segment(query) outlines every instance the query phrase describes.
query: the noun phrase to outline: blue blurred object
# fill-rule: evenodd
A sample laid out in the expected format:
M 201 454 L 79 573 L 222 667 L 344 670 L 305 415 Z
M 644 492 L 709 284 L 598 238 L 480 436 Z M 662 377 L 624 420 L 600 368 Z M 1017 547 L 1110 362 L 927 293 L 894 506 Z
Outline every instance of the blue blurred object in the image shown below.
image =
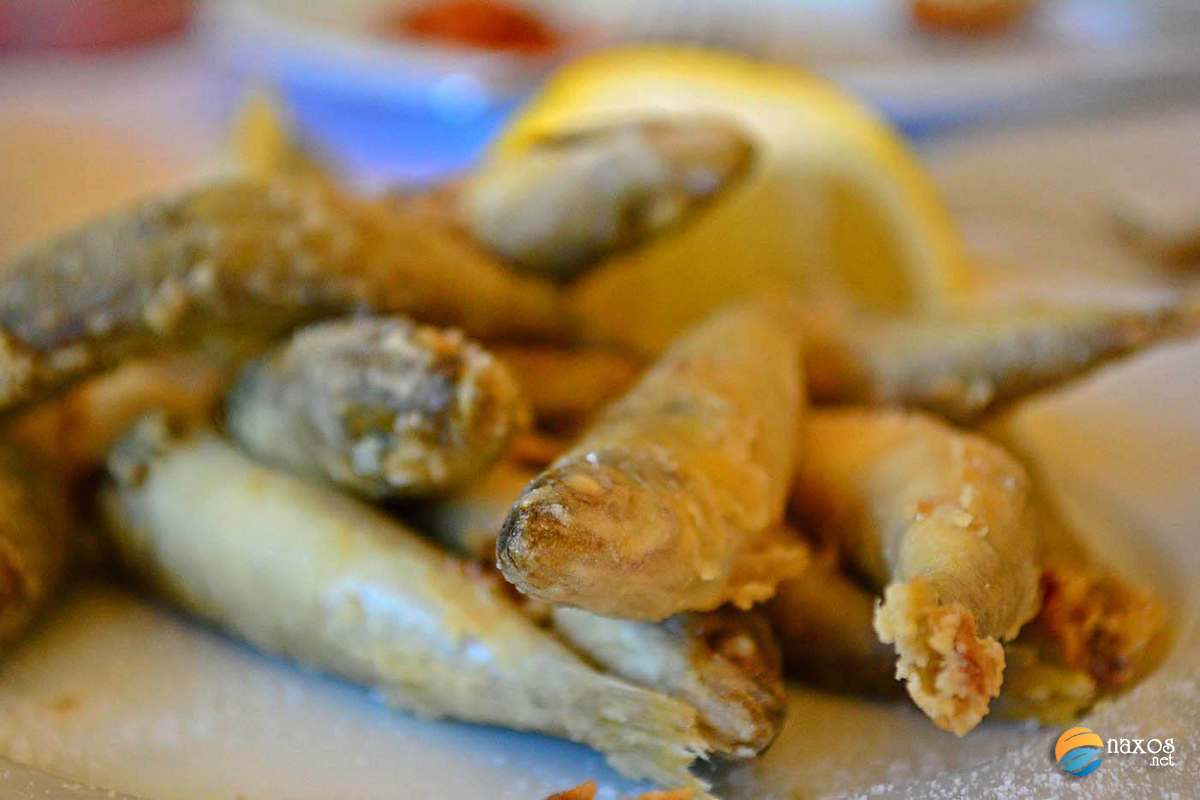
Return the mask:
M 525 97 L 527 92 L 503 101 L 458 104 L 442 101 L 436 86 L 425 96 L 414 96 L 409 103 L 382 104 L 368 99 L 328 92 L 303 81 L 288 81 L 278 87 L 294 119 L 307 138 L 355 184 L 368 190 L 397 185 L 415 185 L 436 182 L 471 167 Z
M 826 76 L 883 113 L 910 138 L 919 141 L 976 128 L 1113 110 L 1200 94 L 1200 4 L 1190 0 L 1112 0 L 1042 0 L 1024 25 L 997 37 L 930 36 L 912 27 L 904 4 L 890 0 L 762 0 L 753 4 L 732 0 L 510 0 L 527 6 L 563 35 L 567 45 L 550 56 L 530 57 L 381 36 L 377 26 L 382 12 L 402 13 L 432 0 L 212 0 L 207 17 L 217 34 L 222 59 L 241 81 L 268 82 L 285 98 L 304 135 L 363 189 L 438 181 L 469 168 L 512 113 L 559 62 L 610 42 L 669 41 L 722 47 L 801 67 Z
M 401 184 L 420 184 L 444 179 L 471 166 L 514 110 L 555 65 L 598 41 L 581 27 L 561 28 L 564 22 L 546 14 L 548 21 L 563 33 L 564 46 L 548 55 L 524 55 L 395 38 L 377 30 L 383 14 L 421 5 L 421 0 L 351 0 L 334 4 L 288 0 L 227 0 L 212 4 L 205 19 L 220 58 L 239 84 L 267 84 L 285 100 L 302 133 L 354 184 L 369 190 Z

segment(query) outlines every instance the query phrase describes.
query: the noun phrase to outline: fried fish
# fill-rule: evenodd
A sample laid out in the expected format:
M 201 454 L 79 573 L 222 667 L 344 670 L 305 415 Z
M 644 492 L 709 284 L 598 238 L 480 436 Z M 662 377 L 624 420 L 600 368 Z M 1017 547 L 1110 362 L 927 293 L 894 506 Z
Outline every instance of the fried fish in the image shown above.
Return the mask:
M 612 673 L 638 685 L 649 687 L 687 702 L 699 711 L 701 725 L 717 756 L 744 759 L 758 755 L 772 743 L 782 727 L 786 701 L 780 654 L 768 622 L 756 611 L 741 611 L 729 608 L 715 611 L 684 613 L 656 623 L 611 618 L 570 607 L 555 607 L 550 611 L 554 630 L 575 648 Z
M 418 325 L 403 317 L 360 317 L 321 322 L 301 329 L 288 340 L 245 368 L 228 393 L 226 405 L 226 423 L 236 442 L 260 459 L 300 473 L 317 476 L 373 498 L 441 493 L 483 472 L 503 453 L 514 435 L 528 425 L 528 411 L 512 374 L 486 350 L 457 331 Z
M 896 671 L 916 704 L 940 727 L 962 736 L 980 722 L 1001 686 L 1004 663 L 1003 641 L 1011 641 L 1039 607 L 1038 521 L 1031 502 L 1028 477 L 1021 465 L 996 445 L 919 413 L 851 409 L 811 413 L 804 435 L 804 458 L 796 484 L 795 508 L 800 517 L 842 553 L 847 563 L 884 597 L 873 618 L 879 640 L 896 648 Z
M 643 119 L 589 128 L 539 140 L 528 150 L 513 157 L 497 159 L 469 177 L 460 190 L 461 213 L 471 234 L 513 264 L 529 272 L 559 279 L 570 279 L 601 258 L 642 243 L 679 224 L 749 171 L 755 151 L 747 135 L 731 122 L 718 117 L 677 117 Z
M 0 271 L 0 409 L 35 401 L 70 383 L 108 367 L 129 355 L 191 346 L 226 335 L 276 334 L 317 318 L 361 310 L 410 314 L 425 322 L 453 325 L 482 338 L 555 339 L 570 335 L 571 324 L 554 289 L 532 278 L 516 276 L 465 240 L 440 233 L 388 210 L 386 205 L 349 198 L 317 181 L 276 177 L 269 180 L 227 180 L 136 205 L 26 252 Z
M 780 525 L 797 457 L 797 432 L 803 408 L 801 356 L 790 303 L 761 300 L 741 302 L 714 315 L 678 340 L 625 396 L 604 411 L 581 439 L 527 487 L 505 521 L 497 545 L 498 563 L 506 578 L 526 594 L 545 602 L 577 606 L 602 615 L 644 620 L 660 620 L 683 611 L 710 610 L 728 602 L 744 608 L 771 597 L 778 582 L 801 572 L 807 559 L 805 545 Z
M 882 697 L 903 696 L 903 685 L 895 676 L 895 652 L 876 637 L 872 621 L 879 597 L 839 568 L 833 553 L 825 553 L 801 578 L 783 583 L 767 607 L 790 674 L 831 690 Z M 1034 719 L 1045 725 L 1066 725 L 1081 717 L 1102 695 L 1100 687 L 1088 672 L 1065 662 L 1047 649 L 1037 645 L 1039 618 L 1035 617 L 1012 642 L 1004 644 L 1004 681 L 991 713 L 1007 719 Z
M 923 409 L 960 423 L 970 422 L 1008 402 L 1077 377 L 1104 364 L 1169 337 L 1193 333 L 1200 328 L 1200 316 L 1183 304 L 1147 310 L 1077 309 L 1034 306 L 968 311 L 944 317 L 878 317 L 830 311 L 810 312 L 804 318 L 806 368 L 810 394 L 814 402 L 905 406 Z
M 578 651 L 613 674 L 639 685 L 688 702 L 698 710 L 700 723 L 715 756 L 726 758 L 749 758 L 765 750 L 782 727 L 785 695 L 779 651 L 766 621 L 756 613 L 723 608 L 713 612 L 679 614 L 657 624 L 605 617 L 575 608 L 556 607 L 542 610 L 553 630 Z M 506 460 L 481 479 L 448 496 L 422 505 L 408 517 L 454 552 L 483 561 L 493 561 L 496 535 L 513 501 L 535 473 Z
M 376 688 L 391 704 L 420 713 L 543 732 L 585 743 L 604 753 L 612 765 L 624 774 L 665 784 L 702 786 L 687 770 L 692 761 L 710 749 L 698 728 L 696 710 L 687 704 L 598 672 L 522 614 L 494 575 L 437 549 L 394 519 L 337 489 L 258 465 L 210 432 L 177 432 L 160 416 L 143 420 L 111 454 L 101 505 L 125 567 L 178 605 L 260 648 Z

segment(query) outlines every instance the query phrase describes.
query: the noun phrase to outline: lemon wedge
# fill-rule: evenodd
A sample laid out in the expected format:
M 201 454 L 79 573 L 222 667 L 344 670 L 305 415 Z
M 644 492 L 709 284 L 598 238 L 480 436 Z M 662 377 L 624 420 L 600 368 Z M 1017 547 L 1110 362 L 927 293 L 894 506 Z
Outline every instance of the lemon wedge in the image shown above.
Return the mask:
M 570 289 L 571 301 L 596 334 L 653 350 L 719 303 L 739 294 L 782 287 L 797 288 L 813 297 L 839 297 L 874 310 L 922 313 L 953 305 L 969 283 L 961 241 L 934 188 L 905 144 L 876 116 L 826 82 L 795 70 L 699 49 L 655 46 L 612 50 L 578 60 L 557 73 L 517 116 L 488 156 L 499 159 L 517 154 L 541 137 L 635 117 L 683 113 L 727 115 L 754 137 L 760 151 L 753 174 L 691 223 L 592 272 Z
M 265 178 L 281 174 L 303 175 L 333 182 L 332 177 L 312 153 L 301 144 L 292 119 L 285 109 L 285 103 L 275 93 L 261 86 L 252 86 L 246 93 L 231 126 L 229 133 L 229 152 L 234 168 L 252 177 Z

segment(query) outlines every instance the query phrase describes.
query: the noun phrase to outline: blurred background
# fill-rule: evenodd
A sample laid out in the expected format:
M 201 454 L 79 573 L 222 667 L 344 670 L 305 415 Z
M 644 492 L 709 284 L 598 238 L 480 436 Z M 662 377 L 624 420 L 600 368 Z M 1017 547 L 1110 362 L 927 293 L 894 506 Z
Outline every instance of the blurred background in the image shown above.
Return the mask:
M 352 184 L 368 189 L 440 181 L 471 166 L 507 119 L 559 63 L 620 43 L 666 40 L 710 45 L 810 69 L 833 80 L 884 114 L 913 141 L 933 168 L 973 245 L 988 251 L 988 232 L 972 231 L 972 214 L 982 208 L 1010 212 L 1023 203 L 992 191 L 1020 173 L 1063 184 L 1067 210 L 1078 205 L 1077 180 L 1088 181 L 1090 151 L 1098 163 L 1139 167 L 1139 176 L 1120 171 L 1109 181 L 1198 185 L 1188 143 L 1200 142 L 1200 4 L 1190 0 L 798 0 L 352 0 L 334 3 L 317 0 L 8 0 L 0 5 L 0 256 L 58 227 L 133 196 L 188 180 L 220 166 L 232 118 L 251 87 L 269 87 L 290 113 L 302 138 Z M 1008 157 L 984 163 L 943 154 L 991 149 L 988 138 L 1028 130 L 1062 130 L 1057 151 L 1017 137 Z M 1010 229 L 999 255 L 1021 259 L 1021 232 Z M 1080 150 L 1075 161 L 1062 153 L 1063 142 Z M 1110 132 L 1120 144 L 1095 137 Z

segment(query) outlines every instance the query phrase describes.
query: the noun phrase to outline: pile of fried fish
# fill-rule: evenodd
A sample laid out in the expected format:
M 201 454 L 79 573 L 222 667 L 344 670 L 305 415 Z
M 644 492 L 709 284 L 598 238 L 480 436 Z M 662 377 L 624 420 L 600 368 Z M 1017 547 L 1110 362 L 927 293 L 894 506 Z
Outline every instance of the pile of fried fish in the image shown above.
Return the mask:
M 424 194 L 354 197 L 303 160 L 265 175 L 230 178 L 136 205 L 22 254 L 0 273 L 0 654 L 12 650 L 70 576 L 99 562 L 256 648 L 372 687 L 402 710 L 559 735 L 597 749 L 620 773 L 707 798 L 709 787 L 689 770 L 697 759 L 725 763 L 752 759 L 769 747 L 785 719 L 785 674 L 841 691 L 907 696 L 940 728 L 964 736 L 990 712 L 1060 724 L 1145 675 L 1166 641 L 1165 603 L 1088 552 L 1013 439 L 1002 410 L 1019 398 L 1079 377 L 1098 365 L 1196 329 L 1196 313 L 1181 303 L 1146 309 L 1009 307 L 894 318 L 779 293 L 738 299 L 698 321 L 661 353 L 637 353 L 594 337 L 563 298 L 571 281 L 700 217 L 754 169 L 754 145 L 723 120 L 684 117 L 630 121 L 545 140 L 521 155 Z

